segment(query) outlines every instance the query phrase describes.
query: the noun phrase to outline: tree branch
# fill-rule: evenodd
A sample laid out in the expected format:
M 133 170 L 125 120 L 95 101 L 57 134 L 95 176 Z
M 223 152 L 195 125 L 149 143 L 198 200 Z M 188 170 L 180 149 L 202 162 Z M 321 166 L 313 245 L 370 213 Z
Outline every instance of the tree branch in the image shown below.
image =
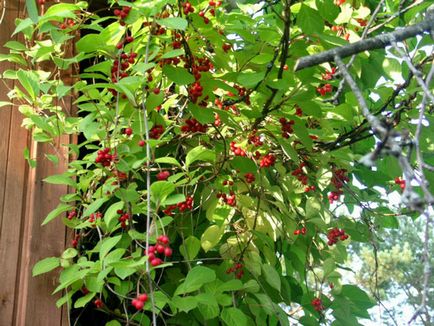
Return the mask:
M 434 16 L 431 12 L 433 9 L 427 11 L 426 19 L 420 23 L 403 28 L 390 33 L 381 34 L 375 37 L 353 43 L 346 46 L 336 48 L 313 55 L 300 58 L 296 64 L 294 70 L 297 71 L 323 63 L 333 61 L 336 56 L 343 58 L 354 55 L 361 52 L 384 48 L 394 42 L 398 42 L 414 36 L 428 32 L 434 31 Z

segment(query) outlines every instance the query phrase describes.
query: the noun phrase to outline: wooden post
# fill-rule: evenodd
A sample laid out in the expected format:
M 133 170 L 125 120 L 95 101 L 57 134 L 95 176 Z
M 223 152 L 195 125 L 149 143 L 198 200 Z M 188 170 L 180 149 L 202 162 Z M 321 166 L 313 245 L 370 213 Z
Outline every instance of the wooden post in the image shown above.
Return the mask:
M 30 132 L 21 127 L 22 116 L 15 105 L 0 108 L 0 285 L 0 325 L 34 326 L 54 326 L 67 325 L 66 310 L 56 308 L 55 302 L 58 297 L 50 295 L 57 285 L 58 271 L 33 278 L 31 274 L 32 267 L 38 260 L 50 256 L 59 256 L 65 248 L 66 230 L 59 218 L 42 228 L 41 223 L 47 214 L 58 205 L 59 197 L 67 192 L 67 187 L 43 183 L 42 180 L 49 175 L 61 173 L 67 168 L 68 154 L 62 145 L 72 142 L 69 136 L 60 137 L 54 146 L 46 144 L 37 144 L 32 141 Z M 24 16 L 24 0 L 6 2 L 7 7 L 5 17 L 0 25 L 0 52 L 7 54 L 8 50 L 1 46 L 8 41 L 15 27 L 15 18 Z M 6 94 L 15 86 L 12 80 L 0 81 L 0 101 L 8 101 Z M 23 152 L 26 147 L 30 149 L 30 155 L 38 161 L 36 168 L 31 169 L 24 158 Z M 44 154 L 54 154 L 58 152 L 62 154 L 56 167 Z M 15 69 L 12 64 L 0 62 L 0 73 L 8 69 Z M 70 98 L 65 109 L 71 111 L 72 102 Z M 0 3 L 0 14 L 3 7 Z

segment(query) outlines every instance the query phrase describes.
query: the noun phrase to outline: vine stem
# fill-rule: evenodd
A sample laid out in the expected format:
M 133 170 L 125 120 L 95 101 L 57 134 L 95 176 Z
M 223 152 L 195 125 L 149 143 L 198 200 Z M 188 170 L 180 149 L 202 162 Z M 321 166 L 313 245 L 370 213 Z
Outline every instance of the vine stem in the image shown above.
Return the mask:
M 150 193 L 151 177 L 149 168 L 150 164 L 151 151 L 149 141 L 149 126 L 148 122 L 147 109 L 144 102 L 145 98 L 145 87 L 142 90 L 142 99 L 141 104 L 143 112 L 145 132 L 146 148 L 146 162 L 148 168 L 146 172 L 146 187 L 147 191 L 146 200 L 147 204 L 146 225 L 146 253 L 148 256 L 149 250 L 149 233 L 151 221 L 151 210 Z M 148 277 L 148 281 L 151 301 L 152 307 L 152 321 L 154 326 L 157 326 L 157 320 L 156 314 L 154 309 L 155 307 L 154 291 L 151 277 L 150 270 L 149 260 L 147 258 L 146 263 L 146 272 Z M 152 28 L 150 28 L 149 33 L 148 41 L 146 46 L 145 59 L 145 66 L 148 62 L 149 58 L 149 50 L 151 39 L 152 34 L 151 32 Z

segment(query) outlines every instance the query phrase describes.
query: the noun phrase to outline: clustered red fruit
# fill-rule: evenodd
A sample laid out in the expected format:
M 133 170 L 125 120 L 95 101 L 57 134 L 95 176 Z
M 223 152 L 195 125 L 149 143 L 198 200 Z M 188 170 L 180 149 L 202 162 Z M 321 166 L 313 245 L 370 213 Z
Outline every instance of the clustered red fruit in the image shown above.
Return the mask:
M 162 235 L 157 238 L 157 244 L 154 246 L 149 246 L 148 254 L 145 249 L 145 255 L 147 255 L 149 261 L 153 267 L 160 266 L 163 262 L 164 261 L 160 258 L 156 256 L 158 255 L 162 255 L 167 258 L 168 258 L 172 256 L 172 250 L 169 245 L 169 237 L 166 235 Z
M 215 112 L 214 117 L 215 115 L 214 126 L 219 127 L 221 124 L 220 116 L 216 113 Z
M 234 191 L 230 191 L 230 194 L 228 195 L 225 193 L 218 193 L 217 196 L 218 199 L 222 199 L 223 201 L 223 202 L 232 207 L 236 206 L 237 203 L 236 198 Z
M 311 302 L 312 305 L 316 311 L 320 312 L 320 311 L 324 310 L 324 307 L 320 298 L 314 298 Z
M 64 22 L 59 25 L 59 28 L 63 30 L 69 28 L 67 27 L 72 28 L 74 25 L 75 27 L 75 23 L 74 20 L 70 19 L 65 19 Z
M 80 235 L 79 233 L 75 233 L 74 238 L 72 241 L 72 246 L 73 248 L 77 248 L 79 239 L 80 239 Z
M 165 129 L 162 125 L 154 125 L 149 132 L 149 137 L 153 139 L 159 139 L 162 134 L 164 133 Z
M 137 56 L 137 53 L 133 52 L 129 53 L 131 54 L 123 53 L 120 56 L 120 62 L 117 58 L 113 63 L 113 65 L 111 69 L 111 79 L 113 83 L 117 82 L 121 79 L 129 76 L 128 72 L 126 71 L 130 65 L 134 63 Z M 110 92 L 115 96 L 117 95 L 117 91 L 114 89 L 110 89 Z
M 328 245 L 331 246 L 335 244 L 340 240 L 342 241 L 346 240 L 349 236 L 347 235 L 343 229 L 336 228 L 332 228 L 334 229 L 329 230 L 327 235 L 328 241 Z
M 68 220 L 72 220 L 73 218 L 77 216 L 77 212 L 74 210 L 70 212 L 69 211 L 67 218 Z
M 230 49 L 231 51 L 232 45 L 228 43 L 224 43 L 222 46 L 223 51 L 226 53 L 227 53 Z
M 186 1 L 188 2 L 183 3 L 182 5 L 183 9 L 183 13 L 186 15 L 190 15 L 189 14 L 194 12 L 195 10 L 193 6 L 192 6 L 190 2 Z
M 332 66 L 331 71 L 325 70 L 327 71 L 323 74 L 322 75 L 322 79 L 325 80 L 331 80 L 336 72 L 336 68 Z
M 302 229 L 297 229 L 294 231 L 294 235 L 298 235 L 300 234 L 305 235 L 307 231 L 308 230 L 304 227 L 300 228 Z
M 94 222 L 98 219 L 101 219 L 102 218 L 102 214 L 101 212 L 98 212 L 90 214 L 88 221 L 91 223 L 96 223 Z
M 138 294 L 136 298 L 132 300 L 132 304 L 136 310 L 142 310 L 146 301 L 148 300 L 148 298 L 147 294 L 143 293 L 145 294 Z
M 117 219 L 121 222 L 121 226 L 124 230 L 127 226 L 127 224 L 126 224 L 129 219 L 130 215 L 122 210 L 117 210 L 117 214 L 118 214 L 121 216 Z
M 340 200 L 339 199 L 340 195 L 344 194 L 343 193 L 342 189 L 344 185 L 344 183 L 348 182 L 349 180 L 348 176 L 346 176 L 347 171 L 348 170 L 344 169 L 333 170 L 333 176 L 330 182 L 334 185 L 335 189 L 335 190 L 331 192 L 328 196 L 329 201 L 331 205 L 334 201 Z
M 109 148 L 105 148 L 101 150 L 100 149 L 97 153 L 97 156 L 95 160 L 95 163 L 100 163 L 105 167 L 106 167 L 110 166 L 111 162 L 113 162 L 116 158 L 116 154 L 110 154 L 110 150 Z
M 97 308 L 102 308 L 104 305 L 103 301 L 100 299 L 96 299 L 94 302 L 94 304 L 96 307 Z
M 246 173 L 244 176 L 245 179 L 247 183 L 253 183 L 255 181 L 255 177 L 254 174 L 249 172 L 250 173 Z
M 158 179 L 156 180 L 162 181 L 167 180 L 170 175 L 170 172 L 166 170 L 164 171 L 162 171 L 158 173 L 156 177 Z
M 240 156 L 246 156 L 246 152 L 241 148 L 235 145 L 237 144 L 233 141 L 230 143 L 230 147 L 231 151 L 235 154 L 233 155 Z
M 396 177 L 394 181 L 395 181 L 395 184 L 398 184 L 402 190 L 404 190 L 406 186 L 406 181 L 400 178 L 401 177 Z
M 189 88 L 188 92 L 190 96 L 192 102 L 195 103 L 197 102 L 198 98 L 202 96 L 203 92 L 203 88 L 198 80 L 196 82 L 192 84 Z
M 297 105 L 295 106 L 296 110 L 295 115 L 300 116 L 298 117 L 302 117 L 303 113 L 302 109 Z
M 303 170 L 303 169 L 306 165 L 306 163 L 305 162 L 301 162 L 298 168 L 291 172 L 291 175 L 296 176 L 299 181 L 304 185 L 307 185 L 308 183 L 308 177 Z M 315 188 L 312 189 L 315 190 Z
M 333 89 L 332 85 L 327 83 L 328 84 L 326 84 L 321 87 L 319 87 L 316 89 L 318 93 L 320 93 L 321 96 L 325 96 L 328 93 L 332 92 L 332 87 Z
M 115 9 L 113 14 L 119 18 L 120 25 L 124 26 L 125 24 L 125 19 L 128 15 L 131 10 L 131 7 L 125 6 L 121 8 L 123 9 Z
M 275 164 L 276 158 L 273 154 L 267 154 L 265 155 L 264 155 L 260 162 L 260 166 L 261 168 L 273 166 Z
M 226 270 L 226 274 L 229 274 L 234 273 L 235 277 L 235 278 L 240 279 L 242 278 L 244 274 L 243 265 L 242 263 L 235 263 L 234 265 Z
M 227 185 L 231 186 L 234 185 L 234 182 L 231 180 L 224 180 L 222 183 L 223 186 L 229 186 Z
M 173 210 L 178 209 L 181 213 L 187 210 L 189 210 L 193 209 L 193 197 L 189 196 L 187 196 L 185 201 L 177 204 L 168 206 L 164 211 L 163 209 L 163 213 L 169 216 L 172 216 L 173 214 Z
M 359 23 L 359 24 L 362 28 L 363 27 L 367 26 L 368 21 L 364 19 L 359 18 L 355 20 Z
M 248 142 L 249 144 L 253 144 L 254 146 L 259 147 L 263 145 L 263 140 L 262 142 L 260 136 L 257 135 L 257 130 L 253 130 L 251 134 L 248 137 Z
M 187 133 L 187 132 L 191 132 L 196 133 L 194 132 L 206 133 L 207 131 L 208 126 L 205 124 L 201 124 L 200 122 L 193 118 L 189 119 L 186 119 L 185 121 L 185 125 L 181 126 L 181 131 Z
M 294 120 L 289 120 L 289 122 L 286 118 L 282 117 L 278 120 L 281 124 L 282 137 L 287 139 L 293 131 Z

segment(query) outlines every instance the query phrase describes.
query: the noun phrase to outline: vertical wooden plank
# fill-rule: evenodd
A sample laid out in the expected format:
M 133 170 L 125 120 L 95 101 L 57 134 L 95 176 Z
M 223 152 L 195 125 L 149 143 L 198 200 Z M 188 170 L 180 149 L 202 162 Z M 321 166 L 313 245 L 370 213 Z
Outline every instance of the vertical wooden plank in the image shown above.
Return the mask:
M 0 293 L 0 325 L 12 325 L 14 305 L 16 293 L 15 285 L 17 280 L 18 268 L 20 225 L 22 220 L 23 199 L 25 192 L 25 186 L 26 164 L 22 154 L 27 138 L 27 131 L 20 128 L 21 118 L 15 108 L 3 106 L 0 110 L 0 264 L 1 268 L 0 279 L 2 286 Z M 4 19 L 1 23 L 0 44 L 2 45 L 8 41 L 14 29 L 14 22 L 19 13 L 21 6 L 20 0 L 7 3 Z M 14 86 L 12 81 L 0 82 L 0 100 L 7 101 L 6 93 Z M 7 69 L 13 69 L 14 65 L 2 61 L 1 66 L 1 72 Z M 1 53 L 7 53 L 9 49 L 1 48 Z M 0 7 L 0 12 L 4 9 Z

